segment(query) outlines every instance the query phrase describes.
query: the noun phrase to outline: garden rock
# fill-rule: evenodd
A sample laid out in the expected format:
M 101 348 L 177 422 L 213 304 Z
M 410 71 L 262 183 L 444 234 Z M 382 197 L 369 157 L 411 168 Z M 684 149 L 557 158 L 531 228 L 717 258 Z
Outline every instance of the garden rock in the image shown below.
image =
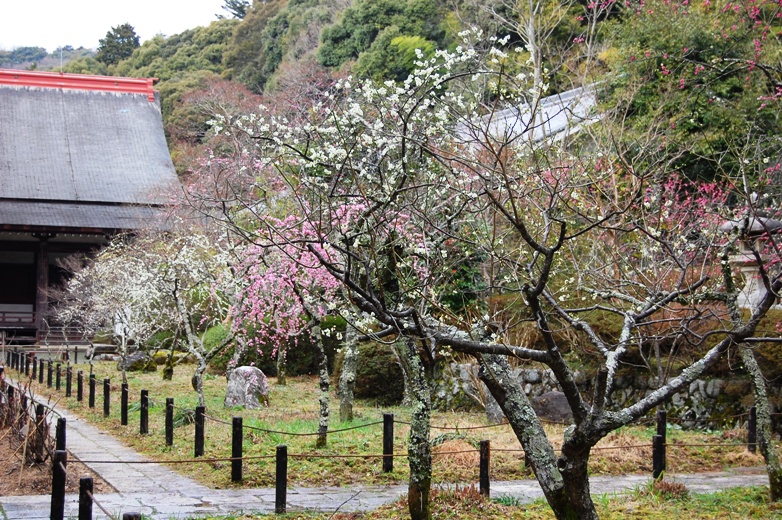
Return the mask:
M 226 407 L 239 406 L 243 406 L 248 409 L 256 409 L 261 408 L 261 403 L 268 407 L 268 386 L 267 379 L 261 370 L 255 367 L 243 366 L 235 369 L 230 373 L 227 386 L 224 404 Z
M 156 371 L 156 365 L 145 352 L 140 351 L 136 351 L 126 355 L 124 362 L 120 359 L 118 363 L 118 370 L 123 370 L 131 372 L 138 371 L 147 371 L 149 372 Z
M 538 417 L 545 420 L 555 422 L 563 422 L 572 423 L 573 416 L 564 393 L 557 391 L 552 391 L 532 399 L 531 404 Z

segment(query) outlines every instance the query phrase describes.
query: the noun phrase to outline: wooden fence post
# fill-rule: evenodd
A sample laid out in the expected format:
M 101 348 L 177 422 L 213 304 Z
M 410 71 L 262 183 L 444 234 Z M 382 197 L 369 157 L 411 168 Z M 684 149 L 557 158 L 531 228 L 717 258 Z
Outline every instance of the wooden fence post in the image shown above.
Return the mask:
M 382 466 L 383 472 L 393 472 L 393 456 L 394 434 L 394 414 L 388 413 L 383 413 L 383 462 Z
M 73 373 L 72 368 L 69 364 L 66 369 L 66 388 L 65 393 L 66 397 L 71 397 L 72 393 L 72 377 Z
M 660 479 L 665 470 L 665 444 L 662 436 L 656 434 L 653 438 L 653 452 L 652 456 L 653 460 L 653 479 Z
M 232 482 L 241 482 L 242 478 L 242 471 L 243 425 L 243 421 L 242 417 L 233 417 L 232 422 L 232 463 L 231 478 Z
M 89 393 L 88 404 L 89 408 L 94 408 L 95 406 L 96 381 L 96 377 L 93 372 L 89 377 Z
M 149 405 L 148 396 L 148 390 L 141 390 L 140 417 L 140 434 L 144 435 L 148 433 L 148 409 Z
M 65 496 L 66 473 L 65 468 L 67 461 L 67 453 L 64 449 L 56 451 L 52 460 L 52 487 L 51 498 L 50 519 L 55 520 L 63 520 L 64 516 Z
M 35 425 L 36 433 L 30 450 L 35 454 L 35 462 L 40 463 L 44 461 L 44 450 L 45 432 L 44 428 L 46 423 L 45 414 L 45 408 L 43 404 L 39 403 L 36 406 L 36 420 Z
M 83 371 L 78 369 L 77 374 L 77 402 L 81 402 L 83 399 Z
M 127 513 L 123 513 L 122 520 L 142 520 L 142 516 L 141 513 L 135 512 L 129 512 Z
M 197 406 L 195 410 L 195 445 L 194 454 L 196 458 L 204 454 L 204 423 L 205 419 L 204 415 L 205 411 L 205 406 Z
M 37 362 L 38 364 L 37 356 L 33 355 L 31 363 L 32 365 L 32 373 L 31 377 L 34 381 L 37 377 Z
M 28 377 L 30 376 L 30 358 L 29 354 L 25 354 L 24 359 L 24 368 L 25 376 Z
M 751 453 L 756 453 L 757 429 L 756 407 L 752 406 L 749 410 L 749 417 L 747 425 L 747 450 Z
M 93 500 L 92 495 L 94 487 L 92 477 L 81 477 L 79 484 L 79 507 L 78 520 L 92 520 L 92 512 Z
M 287 446 L 283 445 L 279 445 L 276 449 L 276 476 L 275 511 L 276 514 L 282 514 L 286 513 L 287 491 L 287 465 L 288 459 L 287 450 Z
M 62 451 L 66 450 L 66 418 L 60 417 L 57 421 L 56 425 L 55 444 L 55 451 Z
M 55 386 L 57 391 L 60 391 L 61 385 L 61 364 L 57 362 L 56 367 L 56 375 L 55 379 L 56 383 Z
M 166 398 L 165 423 L 165 438 L 166 446 L 173 446 L 173 427 L 174 405 L 174 398 Z
M 128 392 L 128 383 L 122 383 L 121 388 L 121 426 L 128 426 L 128 401 L 129 397 Z
M 104 417 L 110 417 L 110 378 L 104 378 L 103 385 L 103 407 Z
M 490 497 L 490 441 L 484 440 L 480 442 L 479 482 L 479 488 L 481 496 Z
M 39 367 L 38 374 L 39 384 L 43 384 L 44 370 L 44 361 L 43 359 L 39 359 Z
M 47 386 L 48 388 L 52 388 L 53 384 L 53 365 L 51 360 L 47 360 Z

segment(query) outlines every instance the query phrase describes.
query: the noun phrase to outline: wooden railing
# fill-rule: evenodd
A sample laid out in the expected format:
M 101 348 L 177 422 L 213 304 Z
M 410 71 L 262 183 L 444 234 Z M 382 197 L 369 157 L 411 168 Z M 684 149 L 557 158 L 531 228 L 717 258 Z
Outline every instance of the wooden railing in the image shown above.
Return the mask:
M 36 320 L 36 315 L 34 312 L 14 311 L 0 311 L 0 326 L 4 327 L 23 328 L 31 328 L 35 326 Z

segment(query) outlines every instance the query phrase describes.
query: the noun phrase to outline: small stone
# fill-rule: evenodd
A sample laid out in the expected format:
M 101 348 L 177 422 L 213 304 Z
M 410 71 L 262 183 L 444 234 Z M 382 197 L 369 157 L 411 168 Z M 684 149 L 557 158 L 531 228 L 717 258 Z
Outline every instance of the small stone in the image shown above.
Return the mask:
M 724 383 L 721 379 L 714 379 L 707 382 L 706 388 L 706 395 L 713 399 L 717 398 L 720 394 Z
M 540 383 L 541 379 L 540 371 L 531 369 L 523 371 L 523 377 L 524 381 L 528 383 L 535 384 Z

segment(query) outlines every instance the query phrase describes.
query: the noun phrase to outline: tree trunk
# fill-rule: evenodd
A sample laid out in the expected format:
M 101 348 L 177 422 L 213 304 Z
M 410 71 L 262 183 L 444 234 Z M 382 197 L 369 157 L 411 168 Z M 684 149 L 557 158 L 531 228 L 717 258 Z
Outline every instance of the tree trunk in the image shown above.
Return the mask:
M 348 324 L 344 338 L 343 358 L 342 369 L 339 382 L 340 410 L 340 422 L 349 422 L 353 420 L 353 412 L 354 392 L 358 359 L 358 344 L 356 331 Z
M 276 362 L 277 374 L 277 384 L 281 386 L 286 386 L 286 355 L 287 345 L 281 344 L 277 350 L 277 358 Z
M 327 436 L 329 424 L 330 412 L 330 378 L 328 370 L 328 360 L 323 345 L 320 326 L 316 325 L 311 328 L 310 334 L 318 353 L 319 377 L 319 403 L 320 407 L 319 414 L 319 419 L 318 434 L 316 442 L 316 447 L 325 447 L 327 443 Z
M 406 361 L 400 354 L 400 350 L 404 349 L 405 338 L 400 337 L 396 342 L 391 345 L 391 349 L 396 358 L 399 365 L 402 371 L 403 381 L 403 389 L 402 406 L 411 406 L 413 401 L 410 392 L 410 384 L 408 375 L 410 372 L 409 367 L 406 366 Z
M 782 501 L 782 469 L 780 461 L 772 442 L 771 423 L 771 408 L 767 393 L 765 379 L 750 346 L 743 344 L 740 348 L 742 362 L 752 378 L 756 412 L 756 418 L 757 440 L 760 451 L 766 463 L 770 486 L 770 497 L 772 501 Z
M 168 353 L 162 375 L 162 379 L 170 381 L 173 379 L 174 367 L 175 365 L 174 358 L 176 350 L 175 350 L 179 340 L 180 329 L 177 329 L 175 335 L 171 341 L 171 346 Z
M 205 401 L 203 389 L 203 374 L 207 367 L 206 363 L 202 355 L 197 356 L 197 363 L 192 380 L 192 384 L 198 395 L 199 401 L 199 406 L 205 406 Z
M 511 369 L 505 357 L 496 355 L 479 355 L 477 358 L 480 365 L 480 377 L 500 406 L 521 444 L 545 496 L 557 519 L 580 519 L 590 520 L 598 518 L 589 491 L 587 468 L 589 453 L 589 447 L 576 447 L 570 443 L 568 453 L 558 458 L 553 450 L 544 430 L 519 382 L 514 379 Z
M 411 423 L 408 448 L 410 475 L 408 490 L 408 503 L 411 520 L 431 520 L 430 498 L 431 478 L 432 472 L 431 447 L 429 441 L 431 406 L 431 396 L 424 367 L 421 362 L 414 340 L 408 339 L 401 349 L 407 365 L 410 370 L 408 378 L 411 384 L 411 395 L 413 399 Z

